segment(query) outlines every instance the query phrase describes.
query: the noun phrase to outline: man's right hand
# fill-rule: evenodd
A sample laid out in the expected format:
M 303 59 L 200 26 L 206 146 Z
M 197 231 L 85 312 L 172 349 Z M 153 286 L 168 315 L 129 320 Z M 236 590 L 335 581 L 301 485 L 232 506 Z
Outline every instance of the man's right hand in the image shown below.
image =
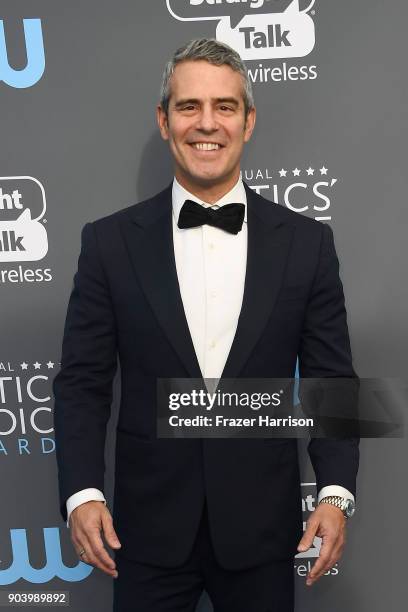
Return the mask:
M 118 574 L 115 562 L 110 556 L 107 551 L 101 536 L 103 536 L 109 547 L 116 549 L 122 547 L 113 526 L 112 516 L 104 503 L 100 501 L 91 501 L 78 505 L 70 515 L 69 522 L 72 542 L 78 555 L 84 562 L 100 569 L 112 577 L 117 578 Z M 79 555 L 82 550 L 85 550 L 85 554 Z

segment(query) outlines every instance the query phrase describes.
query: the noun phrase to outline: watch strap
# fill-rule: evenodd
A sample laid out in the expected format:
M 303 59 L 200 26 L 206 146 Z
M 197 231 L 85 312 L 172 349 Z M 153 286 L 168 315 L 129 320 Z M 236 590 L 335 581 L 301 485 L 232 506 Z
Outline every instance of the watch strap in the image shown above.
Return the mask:
M 352 501 L 346 498 L 339 496 L 333 495 L 331 496 L 326 496 L 320 500 L 319 505 L 322 503 L 327 503 L 335 506 L 339 508 L 343 513 L 346 518 L 350 518 L 350 514 L 346 512 L 346 509 Z

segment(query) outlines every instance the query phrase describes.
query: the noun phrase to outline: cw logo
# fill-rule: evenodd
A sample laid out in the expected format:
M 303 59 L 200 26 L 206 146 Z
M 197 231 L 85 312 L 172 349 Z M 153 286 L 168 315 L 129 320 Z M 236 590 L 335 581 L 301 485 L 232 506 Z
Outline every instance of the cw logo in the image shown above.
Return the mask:
M 27 63 L 24 69 L 17 70 L 11 67 L 9 63 L 6 42 L 4 24 L 3 20 L 0 20 L 0 81 L 4 81 L 7 85 L 17 88 L 27 88 L 32 86 L 38 82 L 44 73 L 45 67 L 45 59 L 41 20 L 39 19 L 24 19 L 23 21 L 27 59 Z
M 46 583 L 56 577 L 68 582 L 77 582 L 85 579 L 91 574 L 93 567 L 80 561 L 75 567 L 66 567 L 62 562 L 60 537 L 58 528 L 43 528 L 44 536 L 46 564 L 42 568 L 38 569 L 33 568 L 30 563 L 27 542 L 26 529 L 11 529 L 10 531 L 13 560 L 11 566 L 4 570 L 0 570 L 0 585 L 8 585 L 22 579 L 35 584 Z

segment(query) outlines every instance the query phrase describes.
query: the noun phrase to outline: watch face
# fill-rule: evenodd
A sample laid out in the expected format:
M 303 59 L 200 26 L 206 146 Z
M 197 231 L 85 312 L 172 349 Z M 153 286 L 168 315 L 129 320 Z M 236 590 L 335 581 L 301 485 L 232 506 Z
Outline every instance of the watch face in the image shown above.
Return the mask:
M 345 508 L 345 512 L 347 517 L 350 518 L 352 517 L 355 511 L 355 505 L 353 501 L 351 500 L 347 500 Z

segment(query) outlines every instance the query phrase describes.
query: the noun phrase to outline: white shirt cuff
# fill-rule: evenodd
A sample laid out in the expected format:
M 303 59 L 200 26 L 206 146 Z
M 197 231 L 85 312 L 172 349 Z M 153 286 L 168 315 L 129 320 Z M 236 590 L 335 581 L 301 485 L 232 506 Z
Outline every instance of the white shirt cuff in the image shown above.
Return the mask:
M 67 516 L 67 527 L 69 527 L 69 521 L 70 515 L 74 509 L 80 505 L 89 501 L 102 501 L 106 504 L 106 500 L 103 494 L 99 489 L 93 488 L 86 488 L 72 495 L 68 498 L 66 502 Z
M 353 495 L 350 491 L 343 487 L 339 485 L 331 485 L 323 487 L 319 492 L 318 495 L 318 504 L 322 499 L 327 496 L 334 496 L 332 495 L 344 497 L 350 499 L 354 502 L 355 500 Z

